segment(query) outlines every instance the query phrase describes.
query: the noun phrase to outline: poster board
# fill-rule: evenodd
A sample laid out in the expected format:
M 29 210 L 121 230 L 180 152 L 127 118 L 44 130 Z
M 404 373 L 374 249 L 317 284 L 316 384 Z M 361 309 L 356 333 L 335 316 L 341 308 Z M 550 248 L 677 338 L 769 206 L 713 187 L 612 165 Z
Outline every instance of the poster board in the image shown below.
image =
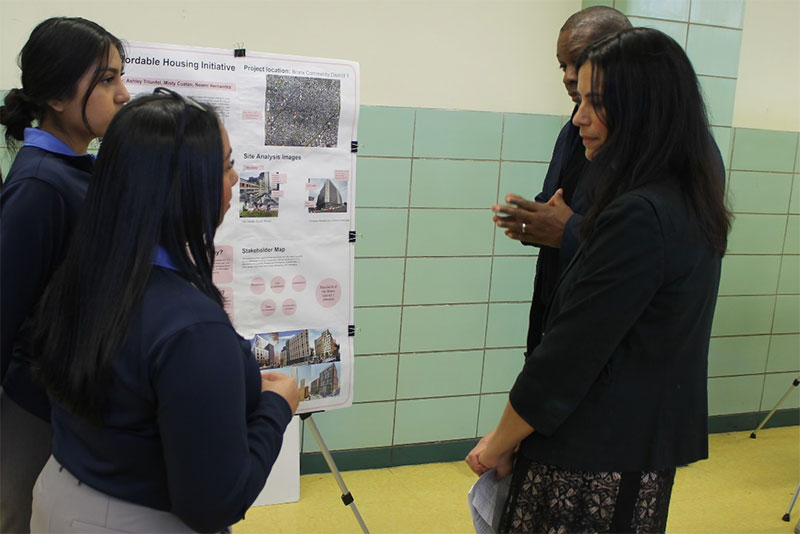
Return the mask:
M 133 97 L 150 93 L 159 85 L 216 108 L 230 137 L 235 169 L 240 176 L 227 214 L 215 237 L 214 282 L 223 294 L 225 309 L 237 331 L 251 343 L 251 349 L 262 370 L 282 372 L 295 378 L 302 396 L 298 414 L 349 407 L 353 398 L 353 272 L 356 162 L 353 147 L 357 134 L 359 103 L 359 64 L 350 61 L 138 42 L 129 42 L 124 66 L 126 86 Z

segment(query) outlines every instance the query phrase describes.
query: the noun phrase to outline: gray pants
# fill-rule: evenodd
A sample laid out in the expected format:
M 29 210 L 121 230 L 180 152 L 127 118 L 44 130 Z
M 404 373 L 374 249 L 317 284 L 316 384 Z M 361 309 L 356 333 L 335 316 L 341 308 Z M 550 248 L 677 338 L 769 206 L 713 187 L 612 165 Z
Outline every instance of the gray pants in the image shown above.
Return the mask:
M 77 479 L 51 456 L 45 466 L 35 484 L 33 494 L 33 509 L 30 526 L 33 533 L 180 533 L 195 532 L 173 514 L 118 499 L 93 489 Z
M 50 424 L 40 419 L 21 407 L 0 390 L 0 485 L 0 533 L 28 533 L 31 514 L 31 497 L 35 481 L 50 455 L 52 435 L 52 428 Z

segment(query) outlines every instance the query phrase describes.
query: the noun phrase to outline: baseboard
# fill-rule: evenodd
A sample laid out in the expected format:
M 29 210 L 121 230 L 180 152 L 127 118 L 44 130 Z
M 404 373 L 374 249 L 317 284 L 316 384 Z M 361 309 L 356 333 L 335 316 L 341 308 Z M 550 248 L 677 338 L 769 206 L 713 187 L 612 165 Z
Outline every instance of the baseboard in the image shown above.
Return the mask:
M 331 454 L 337 467 L 341 471 L 382 468 L 430 463 L 457 461 L 462 460 L 477 442 L 475 438 L 460 440 L 374 448 L 334 451 Z M 712 416 L 709 420 L 709 433 L 719 433 L 755 430 L 769 412 L 748 413 Z M 330 471 L 321 453 L 304 453 L 300 455 L 300 474 L 326 473 Z M 775 412 L 763 428 L 800 425 L 800 409 L 786 409 Z

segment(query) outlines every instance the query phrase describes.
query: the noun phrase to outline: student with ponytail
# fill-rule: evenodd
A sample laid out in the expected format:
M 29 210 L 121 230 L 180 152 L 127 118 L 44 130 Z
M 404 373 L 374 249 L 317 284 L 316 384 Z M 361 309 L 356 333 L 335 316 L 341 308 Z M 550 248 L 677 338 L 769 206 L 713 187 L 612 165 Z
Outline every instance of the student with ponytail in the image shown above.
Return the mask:
M 124 49 L 121 41 L 96 23 L 80 18 L 57 17 L 46 20 L 36 26 L 20 53 L 21 85 L 8 93 L 0 110 L 0 118 L 8 145 L 19 150 L 0 192 L 0 376 L 2 382 L 0 401 L 2 428 L 0 435 L 0 532 L 28 532 L 31 510 L 31 492 L 35 480 L 49 456 L 51 446 L 50 407 L 45 391 L 31 380 L 30 363 L 38 357 L 30 348 L 33 310 L 52 274 L 63 258 L 85 196 L 95 159 L 87 151 L 90 141 L 103 135 L 113 116 L 130 98 L 121 79 L 124 61 Z

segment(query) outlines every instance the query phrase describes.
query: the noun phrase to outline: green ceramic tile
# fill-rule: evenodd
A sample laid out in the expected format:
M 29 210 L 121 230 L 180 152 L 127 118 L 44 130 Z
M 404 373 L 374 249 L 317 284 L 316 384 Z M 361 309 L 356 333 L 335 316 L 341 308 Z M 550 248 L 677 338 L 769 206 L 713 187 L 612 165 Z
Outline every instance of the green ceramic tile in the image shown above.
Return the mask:
M 696 0 L 692 2 L 690 16 L 690 21 L 695 23 L 736 28 L 742 28 L 743 24 L 745 0 Z
M 729 198 L 732 210 L 736 213 L 761 213 L 784 214 L 788 213 L 788 208 L 792 184 L 792 174 L 743 171 L 731 171 L 730 175 Z
M 783 244 L 786 225 L 786 216 L 774 215 L 744 214 L 737 214 L 734 219 L 731 232 L 728 238 L 728 254 L 781 254 L 783 250 Z
M 596 6 L 600 6 L 613 7 L 614 0 L 583 0 L 581 4 L 581 8 L 584 9 L 588 7 Z
M 480 390 L 481 370 L 483 351 L 473 351 L 414 354 L 400 354 L 397 391 L 397 399 L 478 394 Z
M 401 352 L 416 352 L 438 350 L 453 350 L 482 348 L 484 344 L 484 336 L 486 324 L 487 306 L 483 304 L 467 305 L 421 306 L 405 307 L 403 313 L 402 335 L 400 348 Z
M 712 336 L 768 334 L 771 330 L 773 311 L 775 303 L 775 296 L 747 296 L 727 297 L 723 296 L 718 298 L 712 329 Z
M 710 378 L 708 382 L 708 392 L 709 416 L 728 414 L 734 414 L 758 411 L 763 389 L 763 374 L 734 377 Z
M 796 173 L 800 173 L 800 139 L 798 139 L 798 146 L 796 149 L 796 156 L 794 168 L 794 172 Z
M 529 302 L 523 303 L 500 303 L 490 304 L 486 342 L 486 347 L 521 347 L 526 345 L 530 306 Z
M 536 163 L 508 162 L 503 162 L 501 166 L 500 181 L 497 202 L 501 203 L 505 203 L 505 198 L 507 194 L 515 194 L 533 200 L 542 190 L 548 164 Z
M 787 219 L 785 240 L 783 250 L 783 254 L 800 254 L 800 216 L 796 215 L 790 215 Z
M 615 0 L 614 7 L 628 16 L 636 16 L 649 17 L 680 21 L 688 21 L 690 0 Z
M 491 257 L 467 257 L 465 258 L 408 258 L 406 265 L 406 277 L 404 299 L 404 304 L 433 304 L 479 302 L 485 302 L 488 298 Z
M 633 17 L 629 17 L 631 24 L 636 27 L 654 28 L 666 34 L 675 40 L 681 47 L 685 48 L 688 26 L 687 22 L 678 22 L 656 19 L 652 19 Z
M 738 74 L 739 59 L 742 31 L 737 29 L 732 29 L 702 26 L 690 24 L 687 41 L 687 53 L 698 75 L 705 75 L 729 77 L 736 78 Z
M 11 166 L 15 158 L 15 152 L 8 148 L 0 147 L 0 172 L 2 175 L 4 181 L 7 176 Z M 4 138 L 4 136 L 0 136 L 0 138 Z
M 524 363 L 524 349 L 520 348 L 512 349 L 498 349 L 486 350 L 484 354 L 483 371 L 483 376 L 481 388 L 481 393 L 494 392 L 505 392 L 509 391 L 522 368 Z
M 357 240 L 355 251 L 355 257 L 396 256 L 401 256 L 405 255 L 408 209 L 386 209 L 362 208 L 357 212 L 356 223 Z
M 538 255 L 539 248 L 532 246 L 522 245 L 520 241 L 514 240 L 506 236 L 503 229 L 495 227 L 494 255 L 504 255 L 525 256 L 530 258 Z M 529 260 L 535 263 L 535 257 Z
M 388 355 L 362 356 L 354 358 L 354 402 L 368 402 L 394 399 L 396 389 L 398 357 L 395 353 Z
M 778 295 L 775 308 L 775 315 L 772 332 L 776 334 L 800 333 L 800 295 Z
M 795 372 L 800 370 L 800 334 L 788 334 L 786 335 L 772 335 L 769 350 L 769 357 L 767 361 L 766 372 Z
M 708 377 L 714 377 L 732 375 L 755 374 L 764 372 L 771 337 L 765 334 L 760 336 L 744 336 L 717 338 L 711 338 L 710 343 L 708 361 Z
M 490 301 L 530 301 L 533 291 L 533 283 L 535 272 L 536 260 L 529 257 L 495 257 L 492 268 Z
M 408 157 L 412 155 L 412 149 L 414 125 L 414 108 L 360 106 L 358 130 L 359 144 L 359 155 L 372 156 L 393 156 Z
M 394 445 L 459 439 L 475 437 L 477 422 L 479 396 L 474 396 L 398 401 L 395 422 Z
M 365 157 L 359 157 L 357 161 L 356 202 L 357 207 L 407 207 L 409 198 L 409 187 L 411 172 L 411 159 L 400 159 Z
M 463 208 L 489 208 L 495 201 L 499 176 L 499 162 L 446 160 L 418 160 L 414 161 L 411 191 L 411 207 Z
M 789 213 L 794 214 L 800 214 L 800 174 L 793 174 L 793 182 L 790 205 L 789 208 Z
M 355 323 L 357 333 L 354 339 L 355 354 L 379 354 L 396 352 L 398 348 L 400 325 L 400 307 L 384 307 L 382 308 L 358 308 L 354 309 Z
M 415 157 L 482 159 L 498 160 L 500 156 L 501 133 L 503 117 L 501 113 L 470 111 L 452 111 L 429 109 L 418 109 L 416 115 L 414 153 Z
M 792 255 L 783 255 L 782 259 L 780 275 L 777 292 L 780 294 L 796 294 L 800 293 L 800 256 Z
M 400 305 L 402 298 L 403 272 L 404 259 L 400 258 L 371 258 L 367 259 L 355 259 L 354 270 L 355 285 L 354 289 L 356 306 L 395 305 Z
M 511 160 L 549 162 L 552 156 L 554 146 L 557 136 L 564 124 L 559 115 L 543 115 L 506 113 L 504 119 L 502 153 L 502 160 Z
M 477 434 L 480 438 L 496 428 L 499 422 L 508 401 L 508 394 L 502 393 L 500 394 L 481 395 Z
M 730 163 L 733 129 L 729 127 L 713 126 L 711 128 L 713 136 L 716 142 L 723 160 L 726 171 L 728 171 L 730 167 Z
M 720 295 L 758 295 L 773 294 L 777 286 L 781 260 L 781 256 L 735 256 L 729 255 L 724 257 L 723 261 L 719 292 Z
M 735 132 L 731 168 L 737 170 L 771 171 L 776 172 L 792 172 L 794 164 L 798 138 L 798 132 L 787 132 L 763 130 L 736 128 Z
M 347 408 L 314 414 L 313 419 L 329 450 L 336 450 L 387 446 L 391 445 L 393 417 L 394 413 L 394 402 L 379 402 L 375 403 L 355 404 Z M 302 452 L 315 452 L 319 450 L 311 432 L 305 428 L 303 435 Z
M 719 78 L 706 76 L 698 76 L 703 93 L 709 116 L 709 123 L 715 126 L 731 126 L 732 122 L 735 97 L 736 79 Z
M 488 206 L 484 209 L 412 209 L 410 215 L 408 249 L 408 256 L 447 256 L 490 255 L 492 248 L 492 235 L 494 227 L 491 219 L 492 213 Z
M 779 409 L 795 409 L 800 408 L 800 388 L 793 386 L 793 381 L 798 376 L 796 372 L 789 373 L 767 374 L 765 377 L 763 397 L 761 403 L 760 411 L 769 411 L 773 409 L 781 398 L 789 391 L 792 391 L 781 404 Z

